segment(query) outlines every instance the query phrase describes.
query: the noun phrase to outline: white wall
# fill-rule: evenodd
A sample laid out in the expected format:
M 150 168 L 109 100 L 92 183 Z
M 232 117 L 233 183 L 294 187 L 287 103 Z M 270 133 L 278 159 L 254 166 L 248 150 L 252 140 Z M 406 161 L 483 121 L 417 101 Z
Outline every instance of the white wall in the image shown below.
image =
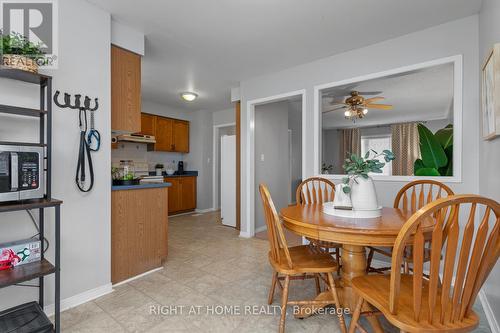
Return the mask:
M 193 135 L 190 139 L 190 152 L 185 159 L 190 168 L 194 170 L 198 170 L 197 207 L 200 211 L 213 208 L 212 192 L 213 172 L 212 158 L 213 152 L 213 136 L 212 113 L 204 110 L 194 112 L 193 119 L 190 126 L 190 131 Z
M 144 34 L 133 29 L 116 21 L 112 20 L 111 23 L 111 42 L 115 45 L 141 55 L 144 56 L 145 54 L 145 38 Z
M 227 109 L 213 112 L 213 125 L 216 125 L 231 124 L 236 122 L 235 115 L 235 108 L 229 108 L 231 109 Z
M 74 181 L 79 139 L 78 118 L 77 111 L 53 108 L 53 197 L 64 200 L 61 211 L 61 278 L 61 295 L 63 299 L 103 286 L 100 292 L 110 289 L 110 145 L 105 143 L 110 142 L 110 21 L 109 14 L 83 0 L 65 0 L 59 2 L 59 69 L 46 72 L 54 77 L 52 89 L 73 94 L 79 93 L 99 98 L 100 107 L 96 114 L 96 126 L 101 133 L 103 143 L 99 152 L 92 154 L 96 178 L 94 190 L 87 194 L 79 193 Z M 0 103 L 11 104 L 36 108 L 38 104 L 38 89 L 33 86 L 0 79 Z M 37 132 L 34 120 L 0 116 L 0 140 L 15 141 L 36 140 Z M 0 242 L 19 238 L 32 236 L 35 231 L 26 213 L 0 214 Z M 0 308 L 4 308 L 36 298 L 36 288 L 12 287 L 0 290 Z M 46 304 L 53 304 L 53 277 L 49 277 L 46 292 Z M 53 241 L 53 212 L 49 212 L 46 218 L 47 236 Z M 48 259 L 53 259 L 53 242 L 48 254 Z
M 463 140 L 467 158 L 463 161 L 462 172 L 462 182 L 450 184 L 455 191 L 463 193 L 477 193 L 479 189 L 478 182 L 478 130 L 479 126 L 478 109 L 479 102 L 478 87 L 478 15 L 469 17 L 369 46 L 333 56 L 281 71 L 241 82 L 242 118 L 242 232 L 249 232 L 252 214 L 246 214 L 253 205 L 247 181 L 246 166 L 249 162 L 247 135 L 249 126 L 247 103 L 252 100 L 303 89 L 306 89 L 306 129 L 304 134 L 306 138 L 305 165 L 305 174 L 311 176 L 317 173 L 313 170 L 314 156 L 313 148 L 314 133 L 313 112 L 314 86 L 415 64 L 459 54 L 463 54 L 463 121 L 464 127 Z M 394 195 L 404 183 L 389 181 L 380 181 L 375 183 L 381 205 L 391 205 Z
M 483 141 L 480 134 L 475 138 L 479 138 L 479 188 L 480 194 L 494 199 L 500 202 L 500 178 L 498 174 L 500 162 L 500 137 L 490 141 Z M 487 54 L 495 43 L 500 43 L 500 2 L 497 0 L 483 0 L 483 3 L 479 18 L 479 45 L 480 63 L 477 67 L 478 71 Z M 500 264 L 497 264 L 487 281 L 484 289 L 486 293 L 494 314 L 496 314 L 496 321 L 500 324 Z

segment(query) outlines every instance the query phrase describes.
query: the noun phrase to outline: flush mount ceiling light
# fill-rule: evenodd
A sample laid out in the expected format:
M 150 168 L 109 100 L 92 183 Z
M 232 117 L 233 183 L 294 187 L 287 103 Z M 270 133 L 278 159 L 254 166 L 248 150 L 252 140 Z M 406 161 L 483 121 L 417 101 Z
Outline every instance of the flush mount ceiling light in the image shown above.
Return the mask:
M 182 93 L 181 94 L 181 98 L 186 101 L 191 102 L 195 100 L 198 96 L 196 93 L 190 92 L 184 92 Z

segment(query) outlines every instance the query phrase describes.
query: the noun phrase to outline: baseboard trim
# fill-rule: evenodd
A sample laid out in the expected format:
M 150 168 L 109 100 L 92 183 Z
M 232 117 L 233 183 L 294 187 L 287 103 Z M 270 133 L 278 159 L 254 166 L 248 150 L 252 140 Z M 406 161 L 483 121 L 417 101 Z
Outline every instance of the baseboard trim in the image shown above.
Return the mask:
M 242 238 L 252 238 L 253 236 L 248 232 L 244 231 L 240 231 L 239 237 Z
M 159 271 L 163 269 L 163 266 L 162 266 L 140 274 L 120 282 L 113 284 L 112 287 L 116 287 L 122 285 L 140 278 L 153 273 Z
M 108 284 L 98 287 L 70 297 L 61 300 L 61 312 L 72 308 L 100 297 L 113 292 L 112 284 L 108 282 Z M 52 316 L 55 312 L 54 304 L 44 306 L 44 311 L 47 316 Z
M 267 226 L 265 225 L 260 227 L 259 227 L 255 229 L 255 233 L 257 233 L 267 230 Z
M 200 209 L 196 208 L 198 209 L 195 209 L 195 212 L 198 213 L 206 213 L 215 211 L 218 210 L 214 208 Z
M 486 295 L 483 290 L 480 290 L 479 295 L 479 299 L 482 305 L 484 312 L 492 333 L 500 333 L 500 328 L 499 324 L 496 319 L 495 314 L 493 310 L 490 305 Z

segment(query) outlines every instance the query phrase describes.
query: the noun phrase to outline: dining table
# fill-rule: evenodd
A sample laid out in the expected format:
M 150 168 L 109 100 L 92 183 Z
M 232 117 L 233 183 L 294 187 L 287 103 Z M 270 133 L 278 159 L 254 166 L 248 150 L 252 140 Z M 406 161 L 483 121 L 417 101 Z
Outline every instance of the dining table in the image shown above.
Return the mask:
M 342 245 L 341 262 L 341 273 L 337 282 L 339 298 L 342 308 L 353 312 L 358 298 L 351 286 L 352 279 L 367 274 L 366 246 L 387 247 L 392 247 L 402 227 L 412 214 L 408 211 L 390 207 L 382 207 L 380 217 L 367 218 L 336 216 L 325 213 L 322 204 L 306 204 L 286 207 L 280 210 L 280 214 L 284 227 L 297 234 L 314 240 L 338 243 Z M 320 306 L 315 305 L 302 307 L 294 314 L 298 318 L 304 318 L 314 313 Z M 377 317 L 378 316 L 366 316 L 375 332 L 384 332 Z M 316 295 L 316 300 L 331 300 L 333 305 L 333 298 L 328 290 Z M 422 225 L 424 233 L 431 232 L 434 224 L 434 220 L 429 220 Z M 363 311 L 371 312 L 373 309 L 366 303 Z

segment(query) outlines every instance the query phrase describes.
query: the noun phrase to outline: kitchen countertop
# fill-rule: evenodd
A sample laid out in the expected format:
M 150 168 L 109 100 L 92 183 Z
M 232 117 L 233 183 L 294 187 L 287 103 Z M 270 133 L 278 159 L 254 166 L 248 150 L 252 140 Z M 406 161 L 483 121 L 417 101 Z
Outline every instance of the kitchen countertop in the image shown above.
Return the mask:
M 174 173 L 176 174 L 171 175 L 167 175 L 166 172 L 163 172 L 162 175 L 164 177 L 187 177 L 198 176 L 198 171 L 184 171 L 184 173 L 180 174 Z M 150 172 L 151 177 L 152 176 L 154 176 L 157 174 L 154 172 Z
M 112 191 L 119 190 L 134 190 L 141 189 L 158 188 L 169 187 L 173 184 L 166 182 L 164 183 L 155 183 L 149 184 L 129 185 L 124 185 L 112 186 Z

